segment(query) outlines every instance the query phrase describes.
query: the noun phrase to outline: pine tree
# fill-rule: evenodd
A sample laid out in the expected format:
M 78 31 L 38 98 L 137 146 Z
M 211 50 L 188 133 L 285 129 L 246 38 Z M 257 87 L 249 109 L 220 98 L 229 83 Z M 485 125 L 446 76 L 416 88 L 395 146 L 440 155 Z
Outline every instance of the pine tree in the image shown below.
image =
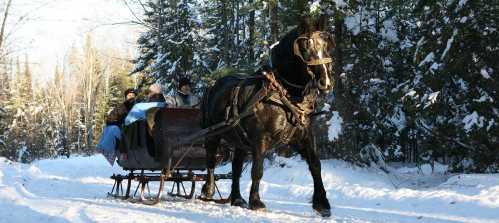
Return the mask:
M 196 20 L 198 16 L 196 11 L 193 11 L 196 2 L 191 0 L 171 1 L 162 0 L 158 1 L 149 1 L 145 13 L 145 20 L 150 27 L 148 31 L 142 34 L 138 41 L 141 52 L 140 56 L 136 60 L 136 66 L 133 72 L 142 72 L 156 80 L 161 82 L 166 85 L 171 90 L 176 82 L 182 77 L 196 77 L 193 81 L 199 80 L 199 74 L 206 73 L 208 68 L 206 63 L 199 55 L 204 55 L 194 51 L 199 48 L 199 28 L 202 24 Z
M 416 91 L 420 97 L 418 103 L 421 115 L 420 124 L 432 140 L 441 142 L 435 148 L 427 150 L 428 155 L 449 156 L 453 158 L 453 164 L 456 169 L 462 169 L 484 171 L 492 165 L 497 165 L 499 160 L 492 154 L 496 154 L 498 142 L 497 133 L 498 129 L 497 125 L 498 115 L 497 88 L 498 84 L 496 74 L 498 66 L 496 59 L 498 55 L 497 44 L 497 27 L 499 3 L 484 1 L 458 1 L 452 2 L 438 1 L 434 3 L 421 3 L 423 23 L 422 28 L 427 35 L 421 39 L 416 56 L 418 63 L 418 72 L 422 77 Z

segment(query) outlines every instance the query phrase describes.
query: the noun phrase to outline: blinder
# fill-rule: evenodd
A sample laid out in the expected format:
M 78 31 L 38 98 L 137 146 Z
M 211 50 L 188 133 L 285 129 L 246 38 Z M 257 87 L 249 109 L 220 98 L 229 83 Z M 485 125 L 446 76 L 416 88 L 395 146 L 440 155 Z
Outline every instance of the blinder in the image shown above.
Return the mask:
M 320 31 L 315 31 L 309 37 L 305 34 L 300 36 L 294 41 L 293 48 L 294 54 L 300 58 L 303 62 L 309 66 L 320 65 L 331 63 L 333 62 L 331 57 L 321 58 L 317 59 L 305 60 L 300 50 L 299 46 L 298 41 L 303 39 L 308 40 L 312 40 L 314 43 L 316 39 L 318 39 L 323 38 L 320 36 L 324 33 Z

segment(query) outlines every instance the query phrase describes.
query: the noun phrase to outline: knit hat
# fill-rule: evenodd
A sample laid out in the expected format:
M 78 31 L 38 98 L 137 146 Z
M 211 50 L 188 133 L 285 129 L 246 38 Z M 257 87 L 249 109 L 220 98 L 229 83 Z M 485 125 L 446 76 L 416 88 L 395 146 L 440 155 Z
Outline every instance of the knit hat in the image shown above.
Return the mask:
M 126 90 L 125 89 L 124 95 L 126 98 L 128 94 L 133 93 L 136 95 L 137 95 L 137 93 L 135 89 L 131 88 L 130 88 Z
M 180 89 L 181 87 L 185 85 L 189 85 L 190 86 L 191 84 L 190 79 L 186 77 L 184 77 L 180 79 L 179 82 L 178 88 Z

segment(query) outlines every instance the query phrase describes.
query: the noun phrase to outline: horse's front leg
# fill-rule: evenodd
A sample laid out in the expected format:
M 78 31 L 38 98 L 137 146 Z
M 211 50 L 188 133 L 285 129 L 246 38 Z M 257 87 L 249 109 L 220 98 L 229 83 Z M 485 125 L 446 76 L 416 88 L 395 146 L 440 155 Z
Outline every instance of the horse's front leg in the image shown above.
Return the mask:
M 319 157 L 315 149 L 315 145 L 310 135 L 303 142 L 301 147 L 299 151 L 302 157 L 306 159 L 314 183 L 313 202 L 313 209 L 315 210 L 324 217 L 329 217 L 331 214 L 330 208 L 331 209 L 324 187 L 321 175 L 321 165 Z
M 253 155 L 252 172 L 251 171 L 252 177 L 252 182 L 249 199 L 250 209 L 257 210 L 261 209 L 265 209 L 265 204 L 261 200 L 259 194 L 259 187 L 260 181 L 263 175 L 263 168 L 264 156 L 265 152 L 268 148 L 268 141 L 269 141 L 266 137 L 262 137 L 257 143 L 253 151 Z
M 242 173 L 243 164 L 245 159 L 247 155 L 247 151 L 244 151 L 246 150 L 240 148 L 236 148 L 234 154 L 234 156 L 232 166 L 232 181 L 230 198 L 231 200 L 231 205 L 236 206 L 243 207 L 247 207 L 247 203 L 242 197 L 240 191 L 240 177 Z

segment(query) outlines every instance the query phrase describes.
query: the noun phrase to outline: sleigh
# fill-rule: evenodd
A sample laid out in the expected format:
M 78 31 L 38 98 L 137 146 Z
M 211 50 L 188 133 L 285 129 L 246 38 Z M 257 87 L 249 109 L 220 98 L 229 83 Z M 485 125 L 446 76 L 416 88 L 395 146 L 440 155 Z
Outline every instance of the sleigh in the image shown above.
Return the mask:
M 108 195 L 117 198 L 125 199 L 150 205 L 160 202 L 166 182 L 174 182 L 169 194 L 171 196 L 189 199 L 194 198 L 197 181 L 206 181 L 207 175 L 201 172 L 206 170 L 206 152 L 204 146 L 204 137 L 209 130 L 203 130 L 200 126 L 201 113 L 199 109 L 167 108 L 154 108 L 147 111 L 146 120 L 137 121 L 123 128 L 123 135 L 118 147 L 117 156 L 117 162 L 128 174 L 115 174 L 111 177 L 114 181 L 113 188 Z M 222 147 L 217 154 L 217 166 L 230 158 L 230 151 Z M 232 173 L 215 174 L 215 180 L 230 179 Z M 222 203 L 228 201 L 222 197 L 217 187 L 219 199 L 213 200 Z M 153 186 L 158 190 L 154 193 L 150 193 Z M 191 183 L 186 190 L 184 183 Z

